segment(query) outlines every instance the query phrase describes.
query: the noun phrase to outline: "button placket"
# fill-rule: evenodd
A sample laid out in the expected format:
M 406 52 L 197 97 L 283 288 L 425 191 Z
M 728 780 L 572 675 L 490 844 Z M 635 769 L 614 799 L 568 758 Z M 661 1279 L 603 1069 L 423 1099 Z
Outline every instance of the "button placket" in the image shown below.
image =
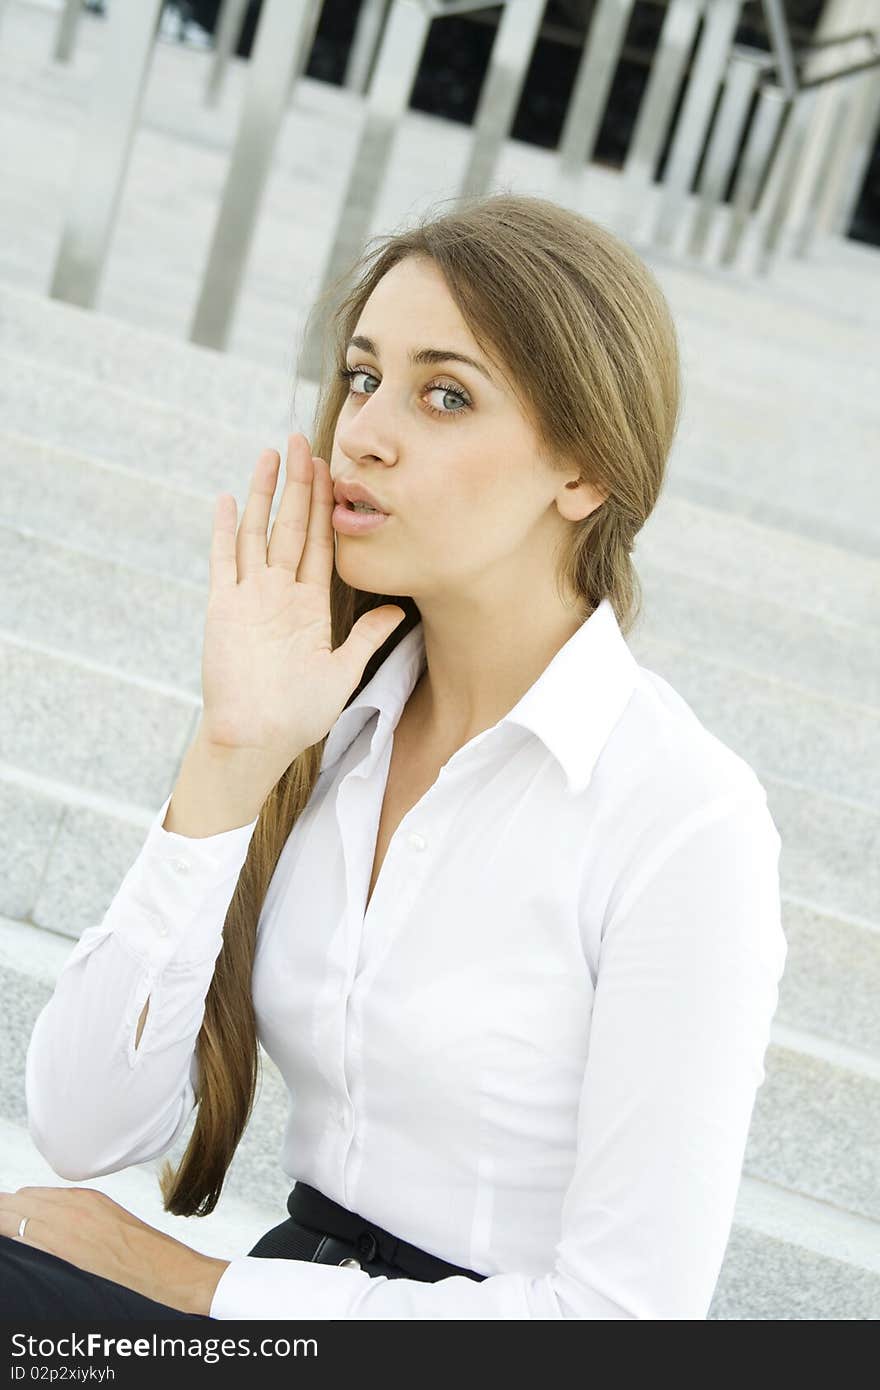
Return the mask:
M 369 988 L 391 947 L 396 933 L 405 929 L 408 915 L 417 902 L 429 865 L 423 853 L 429 846 L 429 837 L 416 829 L 404 831 L 405 818 L 393 835 L 367 911 L 365 922 L 370 919 L 392 859 L 397 844 L 405 845 L 410 854 L 404 853 L 401 864 L 408 868 L 394 867 L 394 892 L 388 896 L 393 905 L 385 914 L 393 917 L 393 923 L 383 922 L 381 935 L 375 929 L 375 924 L 365 953 L 359 955 L 356 974 L 352 983 L 360 989 Z M 437 844 L 437 835 L 443 836 L 443 827 L 439 826 L 435 815 L 432 831 L 433 843 Z M 435 788 L 431 788 L 423 798 L 434 797 Z M 419 802 L 418 813 L 424 816 L 425 810 Z M 390 886 L 385 882 L 384 887 L 387 894 Z M 413 815 L 414 808 L 407 815 Z

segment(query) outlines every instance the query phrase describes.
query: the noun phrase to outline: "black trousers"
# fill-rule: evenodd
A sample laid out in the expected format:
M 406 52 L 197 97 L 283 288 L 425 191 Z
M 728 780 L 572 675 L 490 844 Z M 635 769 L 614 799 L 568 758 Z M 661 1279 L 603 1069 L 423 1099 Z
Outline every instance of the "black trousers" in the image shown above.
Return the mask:
M 481 1281 L 485 1276 L 447 1262 L 404 1241 L 336 1203 L 308 1185 L 298 1182 L 287 1199 L 288 1218 L 264 1234 L 248 1254 L 258 1257 L 294 1259 L 359 1267 L 372 1276 L 402 1277 L 431 1282 L 457 1274 Z M 150 1299 L 122 1285 L 83 1270 L 69 1262 L 17 1239 L 0 1235 L 0 1318 L 5 1320 L 64 1319 L 165 1319 L 211 1321 L 207 1315 L 187 1313 Z

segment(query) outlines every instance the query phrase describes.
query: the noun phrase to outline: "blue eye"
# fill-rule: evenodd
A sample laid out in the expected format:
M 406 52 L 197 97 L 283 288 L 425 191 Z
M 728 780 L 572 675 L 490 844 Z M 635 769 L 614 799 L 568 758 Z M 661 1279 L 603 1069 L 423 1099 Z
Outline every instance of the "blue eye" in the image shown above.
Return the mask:
M 454 397 L 461 403 L 461 409 L 450 410 L 441 410 L 427 403 L 426 408 L 436 416 L 451 418 L 462 415 L 472 408 L 472 403 L 467 395 L 459 389 L 448 383 L 436 381 L 425 388 L 426 392 L 437 390 Z M 349 395 L 367 394 L 371 393 L 356 392 L 350 384 L 354 376 L 363 375 L 377 379 L 365 368 L 351 367 L 339 368 L 339 377 L 349 382 Z

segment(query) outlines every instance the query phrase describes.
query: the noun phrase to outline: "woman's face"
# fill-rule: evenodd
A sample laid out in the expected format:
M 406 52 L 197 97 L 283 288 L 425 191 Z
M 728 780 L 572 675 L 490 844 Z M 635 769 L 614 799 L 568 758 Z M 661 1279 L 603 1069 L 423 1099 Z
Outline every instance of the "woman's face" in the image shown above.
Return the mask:
M 535 582 L 555 582 L 556 546 L 570 523 L 602 501 L 598 494 L 585 504 L 583 487 L 567 491 L 564 483 L 576 473 L 553 470 L 541 460 L 539 443 L 501 371 L 471 335 L 433 261 L 409 256 L 385 274 L 364 306 L 346 353 L 347 366 L 356 370 L 336 425 L 330 464 L 333 480 L 362 481 L 390 516 L 379 528 L 354 537 L 335 530 L 336 567 L 345 582 L 364 591 L 412 596 L 418 604 L 436 594 L 446 599 L 455 593 L 504 606 Z M 413 364 L 409 355 L 421 349 L 441 350 L 443 361 Z M 484 368 L 448 358 L 457 352 L 472 358 Z

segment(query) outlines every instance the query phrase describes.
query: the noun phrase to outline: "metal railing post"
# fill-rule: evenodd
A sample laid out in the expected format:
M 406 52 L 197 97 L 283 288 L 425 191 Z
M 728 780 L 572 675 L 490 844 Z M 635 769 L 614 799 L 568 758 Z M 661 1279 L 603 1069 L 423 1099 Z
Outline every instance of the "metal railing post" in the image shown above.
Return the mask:
M 768 274 L 777 253 L 792 198 L 796 176 L 805 153 L 808 124 L 816 101 L 816 89 L 800 91 L 791 101 L 791 106 L 775 159 L 775 177 L 769 181 L 756 211 L 756 224 L 758 231 L 755 271 L 760 275 Z
M 381 190 L 397 127 L 407 107 L 432 17 L 428 8 L 401 0 L 393 0 L 368 92 L 365 115 L 350 165 L 350 172 L 333 241 L 325 263 L 319 293 L 323 294 L 354 262 L 361 253 Z M 307 330 L 300 353 L 300 374 L 306 378 L 317 379 L 321 371 L 324 325 L 319 314 L 314 314 Z
M 849 108 L 847 84 L 845 79 L 841 84 L 842 90 L 836 93 L 838 99 L 832 111 L 830 124 L 826 126 L 822 152 L 809 187 L 800 222 L 793 235 L 790 254 L 803 259 L 811 247 L 816 228 L 817 215 L 823 192 L 832 173 L 840 143 L 840 137 Z
M 487 190 L 505 139 L 513 123 L 542 19 L 545 0 L 508 0 L 502 10 L 472 126 L 469 157 L 459 186 L 460 194 L 468 196 L 480 194 Z
M 89 307 L 94 304 L 118 210 L 133 138 L 146 85 L 163 0 L 115 0 L 109 8 L 104 50 L 86 119 L 81 132 L 70 199 L 48 293 L 52 297 Z
M 833 209 L 828 221 L 828 230 L 833 235 L 845 236 L 852 219 L 875 143 L 880 122 L 880 68 L 872 74 L 865 74 L 855 99 L 853 121 L 855 133 L 850 132 L 851 148 L 854 152 L 848 166 L 840 168 L 837 174 L 838 186 L 829 200 Z
M 74 48 L 78 23 L 82 10 L 82 0 L 64 0 L 64 4 L 56 27 L 52 61 L 59 63 L 69 62 Z
M 249 0 L 221 0 L 215 27 L 214 47 L 209 69 L 205 92 L 205 106 L 210 107 L 216 106 L 220 99 L 229 62 L 232 56 L 236 52 Z
M 663 24 L 645 90 L 642 97 L 622 170 L 620 196 L 615 215 L 615 226 L 623 236 L 637 237 L 648 194 L 653 191 L 654 174 L 675 104 L 682 77 L 706 0 L 671 0 Z
M 591 160 L 605 111 L 608 97 L 633 7 L 633 0 L 599 0 L 593 12 L 566 112 L 558 146 L 555 187 L 556 197 L 568 199 L 579 186 L 587 161 Z
M 300 63 L 302 46 L 310 27 L 313 0 L 264 0 L 249 64 L 243 105 L 208 258 L 189 337 L 192 342 L 224 349 L 229 333 L 277 137 L 288 102 L 291 70 Z
M 731 266 L 738 256 L 765 174 L 769 167 L 780 126 L 788 106 L 788 100 L 779 88 L 766 84 L 759 89 L 758 104 L 750 126 L 732 192 L 729 218 L 719 256 L 720 266 Z
M 353 92 L 362 95 L 366 92 L 387 15 L 389 0 L 363 0 L 357 19 L 355 31 L 347 59 L 343 85 Z
M 300 56 L 298 62 L 291 71 L 290 86 L 288 96 L 288 102 L 292 99 L 293 93 L 297 83 L 304 74 L 309 62 L 323 6 L 323 0 L 310 0 L 311 7 L 309 17 L 300 50 Z
M 796 95 L 799 85 L 791 43 L 782 0 L 761 0 L 772 48 L 776 61 L 776 81 L 785 95 L 791 98 Z
M 664 248 L 671 247 L 689 195 L 692 181 L 703 148 L 719 87 L 738 24 L 743 0 L 711 0 L 707 8 L 702 32 L 664 173 L 662 194 L 651 238 L 654 245 Z
M 689 256 L 699 258 L 704 255 L 711 226 L 726 189 L 749 113 L 763 58 L 734 49 L 729 63 L 719 110 L 713 126 L 709 144 L 704 156 L 698 187 L 699 200 L 693 216 L 687 250 Z

